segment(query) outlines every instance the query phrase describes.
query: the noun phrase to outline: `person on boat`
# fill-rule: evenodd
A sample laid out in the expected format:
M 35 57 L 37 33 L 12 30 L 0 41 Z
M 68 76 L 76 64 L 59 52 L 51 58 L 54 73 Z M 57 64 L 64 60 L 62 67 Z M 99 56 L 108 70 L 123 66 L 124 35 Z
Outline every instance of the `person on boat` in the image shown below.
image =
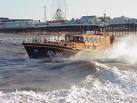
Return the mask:
M 112 34 L 110 37 L 110 44 L 113 45 L 115 38 L 114 34 L 113 36 Z

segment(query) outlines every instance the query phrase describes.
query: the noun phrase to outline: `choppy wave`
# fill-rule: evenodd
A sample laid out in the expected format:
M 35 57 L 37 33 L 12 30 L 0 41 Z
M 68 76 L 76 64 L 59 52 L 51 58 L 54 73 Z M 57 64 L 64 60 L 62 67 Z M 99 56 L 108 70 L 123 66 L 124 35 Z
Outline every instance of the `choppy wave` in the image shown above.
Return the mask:
M 112 49 L 111 49 L 107 52 L 106 53 L 104 56 L 104 59 L 107 60 L 113 60 L 115 61 L 128 63 L 132 64 L 136 64 L 137 62 L 137 52 L 136 54 L 137 48 L 137 39 L 135 35 L 129 35 L 131 36 L 127 36 L 122 38 L 114 45 Z
M 71 85 L 76 84 L 77 84 L 82 80 L 88 75 L 92 74 L 96 72 L 96 68 L 94 64 L 94 63 L 89 62 L 85 61 L 75 61 L 77 62 L 59 63 L 41 63 L 30 65 L 31 64 L 19 65 L 20 64 L 16 65 L 5 66 L 1 67 L 0 73 L 2 78 L 1 77 L 0 85 L 0 89 L 7 90 L 17 90 L 15 89 L 24 90 L 44 90 L 42 91 L 49 90 L 63 88 L 70 88 Z
M 80 53 L 74 57 L 70 58 L 68 62 L 54 62 L 48 63 L 44 60 L 31 60 L 27 57 L 24 49 L 16 39 L 11 39 L 11 42 L 4 41 L 0 45 L 0 99 L 0 103 L 137 103 L 137 61 L 137 57 L 136 50 L 137 52 L 136 38 L 128 37 L 123 38 L 120 42 L 116 43 L 111 50 L 107 51 L 102 54 L 85 53 L 85 52 Z M 17 45 L 12 45 L 15 43 Z
M 88 75 L 81 83 L 81 84 L 73 86 L 69 89 L 63 89 L 47 91 L 48 92 L 40 91 L 20 91 L 16 90 L 15 92 L 0 92 L 0 101 L 3 103 L 7 102 L 14 103 L 54 103 L 52 102 L 57 103 L 136 103 L 137 101 L 137 79 L 136 81 L 137 75 L 137 70 L 136 72 L 133 70 L 127 70 L 123 71 L 116 67 L 111 68 L 103 64 L 96 63 L 97 69 L 97 70 L 96 74 L 92 75 Z

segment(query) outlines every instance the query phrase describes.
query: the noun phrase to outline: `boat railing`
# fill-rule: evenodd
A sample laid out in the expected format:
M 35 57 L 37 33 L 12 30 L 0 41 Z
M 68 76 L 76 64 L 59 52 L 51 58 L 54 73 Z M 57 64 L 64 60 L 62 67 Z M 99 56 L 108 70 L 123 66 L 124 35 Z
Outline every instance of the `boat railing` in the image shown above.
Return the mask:
M 38 44 L 39 44 L 43 42 L 44 42 L 45 39 L 43 37 L 39 36 L 34 36 L 36 37 L 26 38 L 23 40 L 23 43 L 25 43 Z

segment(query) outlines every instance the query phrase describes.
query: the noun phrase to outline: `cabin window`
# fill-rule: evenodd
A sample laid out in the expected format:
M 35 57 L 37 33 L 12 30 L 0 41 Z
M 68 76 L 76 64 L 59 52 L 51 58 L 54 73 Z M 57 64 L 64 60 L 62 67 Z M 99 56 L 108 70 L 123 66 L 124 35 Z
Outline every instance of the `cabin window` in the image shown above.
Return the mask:
M 97 37 L 94 37 L 94 42 L 97 42 Z
M 69 37 L 69 41 L 73 41 L 73 37 Z
M 94 41 L 93 37 L 90 37 L 90 41 L 93 42 L 94 42 Z
M 89 42 L 94 42 L 94 38 L 92 37 L 84 37 L 84 41 Z
M 104 40 L 103 36 L 102 38 L 101 36 L 101 42 L 105 41 Z
M 89 36 L 88 38 L 87 36 L 87 42 L 91 41 L 90 40 Z
M 94 37 L 90 37 L 90 42 L 94 42 Z
M 103 37 L 98 38 L 100 39 L 100 43 L 101 42 L 103 41 Z
M 66 37 L 65 40 L 67 42 L 69 42 L 69 37 Z
M 65 39 L 66 42 L 73 41 L 73 37 L 66 36 Z
M 98 42 L 102 42 L 102 41 L 101 37 L 98 37 Z
M 88 42 L 88 37 L 84 37 L 84 41 Z
M 83 37 L 77 36 L 75 38 L 74 36 L 74 41 L 82 42 L 83 41 Z
M 103 40 L 103 38 L 101 37 L 95 37 L 91 36 L 93 37 L 84 37 L 84 41 L 89 42 L 102 42 Z

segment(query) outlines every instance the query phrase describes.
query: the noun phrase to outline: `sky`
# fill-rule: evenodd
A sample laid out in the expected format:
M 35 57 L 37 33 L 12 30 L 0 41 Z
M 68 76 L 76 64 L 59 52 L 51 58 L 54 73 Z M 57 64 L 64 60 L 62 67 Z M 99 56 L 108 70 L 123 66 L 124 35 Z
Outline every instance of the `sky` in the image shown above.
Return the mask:
M 137 6 L 137 0 L 67 0 L 67 5 L 66 14 L 68 19 L 73 18 L 79 18 L 84 15 L 94 15 L 101 16 L 104 14 L 102 13 L 107 13 L 108 16 L 113 17 L 125 16 L 135 18 L 137 18 L 137 12 L 136 14 Z M 51 19 L 53 16 L 55 7 L 59 5 L 63 0 L 0 0 L 0 17 L 7 17 L 13 19 L 28 19 L 43 20 L 44 18 L 44 7 L 42 6 L 46 5 L 47 9 L 47 19 Z M 63 8 L 65 7 L 63 2 L 60 6 Z M 53 1 L 57 1 L 54 4 L 53 6 Z M 57 3 L 58 2 L 60 3 Z

